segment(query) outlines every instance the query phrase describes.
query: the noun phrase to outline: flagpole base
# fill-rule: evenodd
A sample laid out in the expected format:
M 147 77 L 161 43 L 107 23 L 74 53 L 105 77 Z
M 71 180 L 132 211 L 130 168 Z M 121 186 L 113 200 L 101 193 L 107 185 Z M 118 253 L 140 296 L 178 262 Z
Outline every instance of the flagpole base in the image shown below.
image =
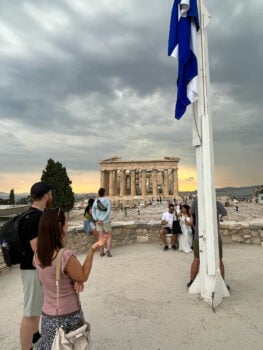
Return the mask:
M 195 294 L 200 293 L 202 299 L 206 302 L 210 303 L 214 312 L 215 308 L 220 305 L 224 297 L 228 297 L 231 296 L 224 281 L 219 270 L 216 275 L 208 276 L 209 275 L 204 276 L 205 283 L 201 283 L 201 276 L 199 272 L 189 289 L 189 294 Z M 204 286 L 203 288 L 200 286 Z

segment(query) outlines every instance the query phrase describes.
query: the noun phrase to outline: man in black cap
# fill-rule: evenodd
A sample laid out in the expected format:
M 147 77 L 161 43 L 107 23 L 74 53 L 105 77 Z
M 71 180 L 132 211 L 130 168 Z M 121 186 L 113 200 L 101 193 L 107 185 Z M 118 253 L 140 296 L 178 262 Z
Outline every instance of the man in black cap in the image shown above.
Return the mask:
M 20 231 L 21 235 L 23 238 L 23 244 L 25 251 L 25 253 L 20 264 L 20 269 L 24 295 L 24 303 L 23 316 L 20 328 L 20 341 L 22 350 L 28 350 L 32 349 L 32 343 L 36 343 L 40 337 L 39 330 L 39 323 L 43 301 L 43 294 L 42 287 L 39 280 L 37 272 L 32 263 L 33 256 L 37 248 L 37 244 L 38 226 L 41 215 L 45 208 L 51 207 L 52 199 L 52 195 L 51 186 L 43 182 L 36 182 L 31 188 L 30 196 L 31 196 L 33 202 L 28 216 L 21 222 Z

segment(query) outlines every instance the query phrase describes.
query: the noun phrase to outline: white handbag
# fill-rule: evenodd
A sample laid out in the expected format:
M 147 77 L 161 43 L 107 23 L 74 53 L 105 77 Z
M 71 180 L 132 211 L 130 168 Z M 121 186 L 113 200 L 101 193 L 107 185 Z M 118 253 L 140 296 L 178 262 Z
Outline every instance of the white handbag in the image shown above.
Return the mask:
M 51 350 L 73 350 L 71 349 L 80 350 L 89 350 L 90 340 L 89 342 L 90 326 L 89 324 L 85 322 L 82 326 L 75 330 L 68 333 L 65 333 L 63 329 L 60 327 L 56 330 L 56 334 L 53 342 Z

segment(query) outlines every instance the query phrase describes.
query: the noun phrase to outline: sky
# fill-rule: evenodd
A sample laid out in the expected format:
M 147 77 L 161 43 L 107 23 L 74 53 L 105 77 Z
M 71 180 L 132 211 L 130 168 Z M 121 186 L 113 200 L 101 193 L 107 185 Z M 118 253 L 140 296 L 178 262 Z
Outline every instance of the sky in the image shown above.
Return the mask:
M 196 161 L 195 150 L 192 146 L 192 116 L 190 107 L 179 122 L 173 117 L 176 95 L 177 63 L 175 59 L 167 56 L 167 44 L 172 0 L 88 0 L 16 0 L 8 1 L 0 0 L 0 192 L 9 192 L 12 188 L 16 193 L 29 192 L 31 185 L 39 180 L 50 158 L 65 165 L 74 193 L 96 192 L 100 182 L 99 161 L 119 155 L 124 160 L 157 160 L 169 156 L 179 157 L 179 191 L 196 189 Z M 262 183 L 263 164 L 262 159 L 263 111 L 262 84 L 263 40 L 262 1 L 203 0 L 212 18 L 208 28 L 211 104 L 216 187 L 257 185 Z

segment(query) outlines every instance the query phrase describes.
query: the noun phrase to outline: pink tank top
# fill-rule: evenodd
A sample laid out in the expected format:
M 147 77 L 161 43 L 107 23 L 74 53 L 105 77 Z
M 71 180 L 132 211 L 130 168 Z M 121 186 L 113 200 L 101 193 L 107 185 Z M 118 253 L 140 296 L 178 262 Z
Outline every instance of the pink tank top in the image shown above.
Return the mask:
M 67 274 L 64 270 L 69 260 L 73 256 L 73 251 L 70 249 L 65 249 L 62 256 L 61 273 L 59 285 L 59 315 L 65 315 L 73 312 L 79 310 L 78 296 L 74 289 L 73 281 Z M 43 312 L 49 315 L 56 315 L 56 257 L 52 262 L 51 266 L 44 267 L 44 268 L 37 264 L 34 257 L 33 263 L 37 270 L 39 275 L 40 280 L 42 284 L 44 292 L 44 303 L 42 309 Z

